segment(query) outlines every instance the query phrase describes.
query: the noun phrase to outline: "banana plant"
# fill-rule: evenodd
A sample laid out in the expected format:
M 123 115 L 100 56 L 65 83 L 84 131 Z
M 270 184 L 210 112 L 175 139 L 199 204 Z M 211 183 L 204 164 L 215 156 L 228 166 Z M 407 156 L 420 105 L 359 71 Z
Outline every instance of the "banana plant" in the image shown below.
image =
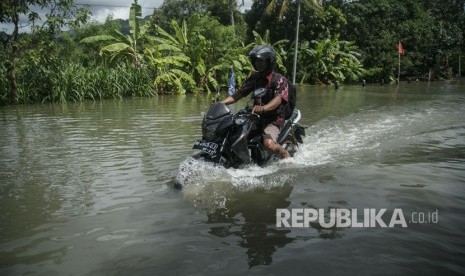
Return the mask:
M 356 80 L 363 72 L 362 66 L 359 60 L 360 55 L 354 45 L 346 41 L 339 41 L 337 36 L 331 39 L 329 38 L 319 41 L 313 40 L 311 43 L 306 41 L 301 45 L 300 50 L 302 54 L 302 58 L 304 65 L 304 72 L 307 72 L 302 77 L 302 82 L 308 79 L 312 82 L 327 84 L 337 81 L 343 81 L 347 79 Z
M 139 50 L 141 42 L 145 37 L 149 26 L 147 23 L 141 27 L 139 22 L 141 19 L 141 7 L 136 0 L 134 1 L 131 6 L 129 14 L 129 19 L 130 35 L 124 35 L 118 30 L 112 30 L 111 35 L 102 35 L 92 36 L 82 39 L 81 43 L 91 44 L 98 43 L 106 44 L 100 50 L 100 55 L 102 56 L 108 54 L 110 57 L 110 62 L 117 58 L 130 58 L 135 66 L 140 65 L 141 55 L 142 50 Z
M 216 61 L 214 66 L 211 67 L 206 71 L 204 76 L 201 81 L 200 86 L 204 88 L 208 93 L 214 92 L 214 89 L 223 85 L 228 85 L 230 76 L 231 66 L 235 72 L 235 81 L 239 84 L 243 82 L 247 77 L 249 73 L 253 68 L 247 56 L 243 54 L 243 48 L 236 48 L 234 49 L 229 49 L 227 54 L 226 54 Z
M 169 33 L 159 26 L 156 26 L 157 36 L 149 38 L 152 46 L 146 50 L 150 63 L 155 69 L 157 73 L 157 77 L 155 81 L 155 86 L 164 91 L 168 89 L 174 89 L 179 93 L 183 93 L 188 89 L 195 91 L 203 90 L 209 93 L 218 85 L 217 77 L 217 71 L 224 69 L 222 64 L 211 66 L 206 62 L 206 57 L 211 48 L 211 42 L 204 37 L 198 30 L 200 26 L 189 25 L 184 20 L 180 25 L 173 19 L 171 26 L 173 30 L 173 34 Z M 229 64 L 226 68 L 230 68 Z
M 175 36 L 171 35 L 158 25 L 155 26 L 158 36 L 153 36 L 149 38 L 151 45 L 144 50 L 150 66 L 155 69 L 157 76 L 154 81 L 154 85 L 161 93 L 174 91 L 180 94 L 186 93 L 186 88 L 196 88 L 196 82 L 190 72 L 192 65 L 191 58 L 186 55 L 185 51 L 188 46 L 187 26 L 185 22 L 180 26 L 173 19 L 172 24 L 175 31 Z

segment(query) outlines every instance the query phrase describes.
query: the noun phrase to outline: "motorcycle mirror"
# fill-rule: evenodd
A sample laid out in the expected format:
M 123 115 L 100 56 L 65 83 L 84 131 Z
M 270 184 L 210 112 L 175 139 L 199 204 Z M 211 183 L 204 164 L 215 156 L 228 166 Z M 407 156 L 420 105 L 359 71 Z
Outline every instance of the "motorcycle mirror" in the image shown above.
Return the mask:
M 259 88 L 255 90 L 254 89 L 252 96 L 253 99 L 257 99 L 261 98 L 266 94 L 267 90 L 266 88 Z

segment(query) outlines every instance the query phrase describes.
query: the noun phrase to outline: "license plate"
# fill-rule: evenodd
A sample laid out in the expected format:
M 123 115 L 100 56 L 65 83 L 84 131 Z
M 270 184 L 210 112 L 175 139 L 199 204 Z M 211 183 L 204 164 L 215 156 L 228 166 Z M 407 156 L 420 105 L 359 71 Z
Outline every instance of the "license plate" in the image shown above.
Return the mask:
M 198 142 L 194 143 L 193 149 L 197 149 L 201 150 L 210 155 L 213 156 L 217 153 L 218 145 L 218 144 L 212 142 L 200 141 L 196 141 Z

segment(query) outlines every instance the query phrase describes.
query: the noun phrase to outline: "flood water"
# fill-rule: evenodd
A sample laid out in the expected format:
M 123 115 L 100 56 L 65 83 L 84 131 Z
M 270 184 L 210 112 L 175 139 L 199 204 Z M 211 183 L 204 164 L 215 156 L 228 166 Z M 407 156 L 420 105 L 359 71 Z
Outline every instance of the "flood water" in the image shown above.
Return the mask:
M 193 142 L 200 137 L 201 116 L 210 100 L 189 95 L 61 105 L 0 106 L 0 275 L 355 275 L 465 275 L 465 89 L 465 82 L 447 81 L 428 83 L 403 83 L 399 86 L 343 86 L 337 92 L 332 88 L 307 87 L 298 89 L 298 107 L 302 112 L 307 136 L 293 161 L 276 163 L 264 168 L 253 166 L 240 169 L 226 169 L 191 160 Z M 382 218 L 386 225 L 373 224 L 325 227 L 315 220 L 306 227 L 277 227 L 276 209 L 296 210 L 300 209 L 325 211 L 328 222 L 331 209 L 358 211 L 350 219 L 364 222 L 365 212 L 386 210 Z M 389 227 L 389 222 L 397 211 L 403 214 L 406 224 L 397 223 Z M 181 191 L 173 187 L 177 181 L 184 186 Z

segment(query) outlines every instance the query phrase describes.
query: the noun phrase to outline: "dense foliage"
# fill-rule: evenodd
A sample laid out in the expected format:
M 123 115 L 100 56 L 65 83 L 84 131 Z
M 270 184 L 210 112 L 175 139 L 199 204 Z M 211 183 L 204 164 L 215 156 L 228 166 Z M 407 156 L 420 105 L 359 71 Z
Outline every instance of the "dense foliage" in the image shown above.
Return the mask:
M 347 24 L 341 32 L 341 38 L 350 41 L 354 41 L 359 47 L 364 58 L 363 61 L 364 67 L 370 71 L 369 77 L 374 81 L 377 77 L 388 79 L 395 75 L 397 59 L 396 44 L 400 40 L 406 50 L 406 55 L 402 57 L 402 75 L 406 77 L 425 78 L 449 78 L 458 73 L 458 60 L 464 49 L 465 0 L 459 0 L 365 0 L 353 1 L 329 0 L 324 2 L 327 7 L 331 5 L 341 10 L 347 20 Z
M 89 21 L 89 11 L 84 8 L 77 8 L 73 0 L 29 0 L 25 1 L 5 0 L 0 3 L 0 23 L 12 23 L 13 31 L 1 30 L 0 69 L 0 104 L 16 103 L 80 101 L 90 99 L 117 98 L 132 96 L 151 96 L 161 93 L 210 93 L 219 89 L 226 90 L 231 69 L 235 70 L 236 82 L 240 85 L 253 68 L 246 56 L 254 45 L 266 43 L 273 45 L 278 54 L 277 70 L 289 76 L 292 72 L 297 22 L 297 11 L 300 4 L 299 36 L 296 79 L 298 83 L 317 84 L 330 84 L 336 82 L 357 82 L 363 79 L 373 82 L 396 80 L 399 57 L 396 46 L 400 40 L 406 52 L 401 57 L 401 79 L 410 78 L 431 79 L 450 78 L 460 73 L 460 57 L 464 50 L 465 0 L 327 0 L 323 1 L 305 0 L 254 0 L 250 10 L 240 12 L 244 1 L 230 0 L 207 1 L 167 0 L 147 18 L 141 18 L 141 8 L 136 0 L 132 3 L 128 21 L 114 20 L 110 17 L 103 23 Z M 20 17 L 28 17 L 31 28 L 26 32 L 20 32 Z M 50 11 L 40 18 L 34 7 Z

